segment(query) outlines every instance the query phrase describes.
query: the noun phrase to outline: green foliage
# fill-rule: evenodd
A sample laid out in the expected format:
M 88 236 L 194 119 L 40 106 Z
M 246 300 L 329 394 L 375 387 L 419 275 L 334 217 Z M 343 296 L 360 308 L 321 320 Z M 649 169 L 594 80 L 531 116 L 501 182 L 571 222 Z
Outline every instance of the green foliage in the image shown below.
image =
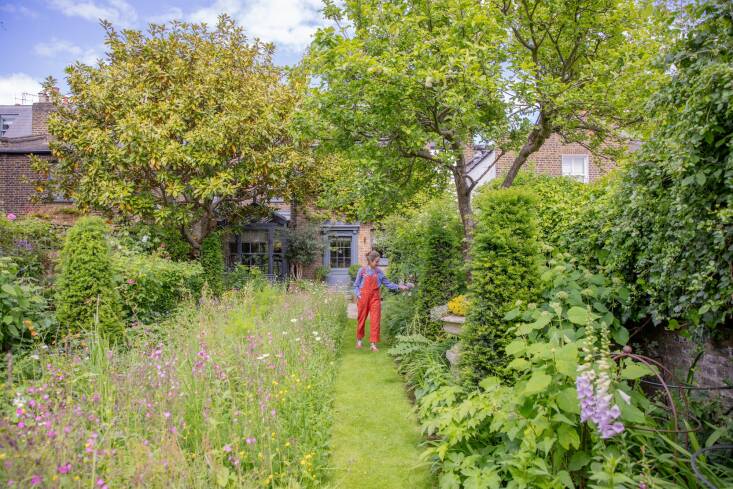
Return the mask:
M 413 291 L 400 294 L 390 294 L 386 296 L 382 302 L 382 311 L 381 330 L 382 334 L 388 341 L 393 339 L 400 335 L 405 335 L 412 331 L 414 326 L 415 314 L 417 306 L 417 296 Z
M 240 264 L 233 269 L 224 273 L 224 288 L 227 290 L 240 290 L 253 285 L 255 289 L 259 289 L 266 281 L 262 271 L 259 267 L 254 266 L 252 267 Z
M 0 257 L 0 351 L 16 350 L 30 343 L 34 338 L 43 339 L 47 334 L 52 333 L 51 329 L 54 324 L 52 316 L 47 310 L 47 301 L 41 294 L 41 290 L 35 286 L 22 283 L 18 275 L 19 268 L 9 257 Z
M 276 196 L 290 198 L 307 191 L 313 162 L 306 147 L 290 130 L 290 121 L 300 93 L 298 77 L 285 77 L 285 69 L 272 63 L 274 47 L 256 39 L 250 40 L 231 18 L 222 15 L 215 25 L 174 22 L 167 25 L 149 25 L 146 33 L 130 29 L 118 31 L 104 21 L 106 54 L 95 66 L 78 63 L 67 68 L 69 97 L 53 96 L 55 110 L 48 120 L 54 161 L 36 160 L 36 169 L 42 176 L 41 185 L 51 186 L 73 198 L 81 208 L 97 208 L 182 229 L 197 252 L 203 238 L 215 228 L 215 216 L 233 221 L 238 219 L 244 203 Z M 47 83 L 48 93 L 55 93 Z
M 221 237 L 219 233 L 212 233 L 203 240 L 202 244 L 200 260 L 204 275 L 204 280 L 208 287 L 210 293 L 217 297 L 219 297 L 223 291 L 224 286 L 223 279 L 224 281 L 225 265 Z
M 488 191 L 477 199 L 477 224 L 472 251 L 472 280 L 469 290 L 469 297 L 472 305 L 463 335 L 462 373 L 467 382 L 475 385 L 487 375 L 495 375 L 505 378 L 511 378 L 513 373 L 505 368 L 509 360 L 503 351 L 510 338 L 509 326 L 503 319 L 505 313 L 519 303 L 527 303 L 535 298 L 537 279 L 537 266 L 538 250 L 535 223 L 535 198 L 524 189 L 506 189 Z
M 673 47 L 667 59 L 671 80 L 661 88 L 647 110 L 656 127 L 654 133 L 633 156 L 632 160 L 617 179 L 592 192 L 584 211 L 565 233 L 566 248 L 579 258 L 621 277 L 627 282 L 632 293 L 629 315 L 637 321 L 649 316 L 656 324 L 668 322 L 671 328 L 685 326 L 699 337 L 706 336 L 704 328 L 724 324 L 731 318 L 733 279 L 730 272 L 733 261 L 733 226 L 731 220 L 733 165 L 733 94 L 730 89 L 733 78 L 731 55 L 733 48 L 733 21 L 728 2 L 712 0 L 690 7 L 686 33 Z
M 116 287 L 109 246 L 107 240 L 108 229 L 104 221 L 98 217 L 85 217 L 78 220 L 76 224 L 67 232 L 60 262 L 60 272 L 56 286 L 56 314 L 62 333 L 77 333 L 83 330 L 91 330 L 98 326 L 99 333 L 115 343 L 120 340 L 124 331 L 119 293 Z
M 186 299 L 199 299 L 204 281 L 203 267 L 197 262 L 174 262 L 168 259 L 153 255 L 134 255 L 130 256 L 114 256 L 113 263 L 116 274 L 122 279 L 119 288 L 124 311 L 129 320 L 148 324 L 169 315 Z
M 327 278 L 328 275 L 331 271 L 330 267 L 324 266 L 320 266 L 315 269 L 314 274 L 314 279 L 319 282 L 325 282 Z
M 581 183 L 571 178 L 536 175 L 531 170 L 520 173 L 512 186 L 525 188 L 535 196 L 536 224 L 539 239 L 548 246 L 557 247 L 561 243 L 565 245 L 564 238 L 569 235 L 568 229 L 572 227 L 578 214 L 584 212 L 590 197 L 590 185 Z
M 495 377 L 485 377 L 476 388 L 460 387 L 445 381 L 444 373 L 428 381 L 441 385 L 418 399 L 418 410 L 425 432 L 433 441 L 427 453 L 440 468 L 439 488 L 479 487 L 497 488 L 502 487 L 562 489 L 572 487 L 606 488 L 613 487 L 649 487 L 672 488 L 700 487 L 689 467 L 690 453 L 656 430 L 671 429 L 668 407 L 648 399 L 635 380 L 650 372 L 639 364 L 625 360 L 618 367 L 613 367 L 611 393 L 621 412 L 619 419 L 627 426 L 623 434 L 604 441 L 579 418 L 580 409 L 575 382 L 586 329 L 610 326 L 614 336 L 625 341 L 619 321 L 612 311 L 619 310 L 629 296 L 623 287 L 601 275 L 591 273 L 561 257 L 549 261 L 542 269 L 541 279 L 542 299 L 538 307 L 524 305 L 508 312 L 505 319 L 513 322 L 511 342 L 505 348 L 515 379 L 508 384 Z M 427 346 L 411 347 L 408 343 L 400 348 L 402 356 L 416 355 Z M 706 477 L 718 478 L 705 468 Z
M 350 279 L 352 283 L 355 282 L 358 272 L 361 267 L 358 263 L 354 263 L 348 268 L 348 272 Z
M 51 255 L 60 248 L 61 241 L 58 233 L 49 222 L 36 219 L 7 220 L 5 216 L 0 216 L 0 256 L 7 256 L 12 257 L 14 262 L 18 265 L 18 272 L 20 276 L 41 279 L 49 272 L 52 267 Z
M 398 370 L 406 378 L 408 385 L 412 390 L 418 403 L 427 395 L 444 386 L 453 385 L 453 380 L 449 372 L 445 352 L 451 344 L 450 340 L 437 341 L 431 340 L 419 334 L 397 336 L 395 346 L 387 352 L 398 362 Z
M 286 252 L 286 258 L 294 270 L 294 274 L 298 279 L 302 278 L 302 269 L 307 266 L 313 263 L 323 252 L 324 243 L 320 233 L 320 227 L 316 224 L 308 224 L 288 230 L 288 244 Z
M 192 257 L 192 247 L 181 235 L 180 231 L 167 227 L 154 224 L 140 223 L 132 223 L 130 224 L 123 224 L 115 227 L 113 234 L 123 249 L 137 254 L 144 253 L 150 254 L 155 253 L 176 261 L 186 261 Z
M 378 237 L 380 247 L 384 249 L 390 260 L 390 273 L 393 280 L 417 281 L 416 323 L 423 334 L 432 337 L 440 333 L 440 325 L 430 319 L 430 309 L 445 303 L 452 297 L 465 290 L 465 269 L 462 251 L 463 229 L 450 195 L 444 195 L 431 201 L 419 209 L 393 216 L 385 220 L 383 228 Z

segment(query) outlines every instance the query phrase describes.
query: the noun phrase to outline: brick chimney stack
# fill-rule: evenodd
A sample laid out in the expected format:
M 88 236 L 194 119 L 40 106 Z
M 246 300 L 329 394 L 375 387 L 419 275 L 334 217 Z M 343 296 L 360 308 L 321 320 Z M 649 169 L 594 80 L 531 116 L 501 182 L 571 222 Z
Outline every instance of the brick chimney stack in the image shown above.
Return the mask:
M 53 110 L 53 105 L 51 102 L 51 97 L 45 91 L 39 92 L 39 101 L 32 104 L 32 135 L 48 135 L 48 116 Z

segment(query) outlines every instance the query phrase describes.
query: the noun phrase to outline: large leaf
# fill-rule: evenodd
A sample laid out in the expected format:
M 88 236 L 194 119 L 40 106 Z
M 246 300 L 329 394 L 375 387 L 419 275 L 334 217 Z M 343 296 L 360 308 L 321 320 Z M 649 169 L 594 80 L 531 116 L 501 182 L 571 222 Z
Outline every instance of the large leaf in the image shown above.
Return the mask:
M 558 440 L 561 446 L 567 450 L 571 447 L 576 448 L 580 447 L 580 438 L 576 428 L 565 424 L 561 424 L 558 429 Z
M 542 392 L 551 384 L 552 377 L 541 371 L 536 371 L 528 381 L 525 387 L 524 391 L 524 395 L 534 395 L 538 393 Z
M 590 319 L 589 311 L 585 308 L 575 306 L 570 308 L 567 312 L 568 319 L 575 324 L 582 325 L 587 325 Z
M 649 367 L 642 364 L 629 362 L 621 371 L 621 377 L 624 379 L 633 380 L 638 379 L 642 377 L 655 374 Z
M 576 414 L 580 414 L 580 408 L 576 390 L 574 387 L 569 387 L 560 391 L 556 396 L 556 401 L 559 408 L 567 413 Z

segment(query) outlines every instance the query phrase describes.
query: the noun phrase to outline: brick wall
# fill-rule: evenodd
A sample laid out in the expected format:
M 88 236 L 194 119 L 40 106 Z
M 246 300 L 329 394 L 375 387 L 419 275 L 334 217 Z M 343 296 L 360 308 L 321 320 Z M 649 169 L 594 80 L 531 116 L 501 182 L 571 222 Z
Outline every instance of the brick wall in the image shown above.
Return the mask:
M 41 102 L 37 103 L 34 103 L 32 107 L 32 135 L 48 135 L 48 116 L 53 110 L 53 104 L 46 102 Z
M 35 206 L 31 202 L 31 198 L 35 191 L 31 181 L 37 177 L 31 169 L 29 156 L 21 154 L 0 154 L 0 174 L 2 177 L 0 180 L 0 209 L 5 213 L 11 212 L 20 215 L 26 214 L 32 211 Z M 49 157 L 42 156 L 44 159 Z
M 588 149 L 577 143 L 564 144 L 559 134 L 553 134 L 548 138 L 540 149 L 529 157 L 526 165 L 531 165 L 536 173 L 554 176 L 562 176 L 562 155 L 587 155 L 588 161 L 589 181 L 594 181 L 607 173 L 615 165 L 612 160 L 594 155 Z M 515 152 L 508 152 L 500 158 L 497 164 L 497 175 L 506 174 L 514 160 Z
M 374 231 L 372 224 L 364 223 L 360 225 L 358 236 L 358 262 L 361 267 L 367 266 L 366 254 L 373 249 Z

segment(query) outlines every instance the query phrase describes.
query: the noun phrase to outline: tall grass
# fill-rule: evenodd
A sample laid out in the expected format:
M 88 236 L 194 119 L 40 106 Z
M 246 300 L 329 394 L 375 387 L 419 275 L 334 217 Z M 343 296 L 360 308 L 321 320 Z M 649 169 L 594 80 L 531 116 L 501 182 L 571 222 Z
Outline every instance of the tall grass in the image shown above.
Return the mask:
M 131 346 L 124 351 L 113 350 L 96 335 L 90 335 L 82 348 L 39 352 L 38 360 L 42 373 L 34 380 L 24 380 L 6 388 L 6 406 L 0 421 L 0 484 L 19 487 L 106 488 L 318 487 L 324 475 L 331 415 L 331 400 L 337 348 L 346 319 L 344 303 L 321 288 L 287 295 L 280 288 L 266 287 L 259 290 L 244 290 L 215 302 L 185 308 L 175 318 L 136 335 Z

